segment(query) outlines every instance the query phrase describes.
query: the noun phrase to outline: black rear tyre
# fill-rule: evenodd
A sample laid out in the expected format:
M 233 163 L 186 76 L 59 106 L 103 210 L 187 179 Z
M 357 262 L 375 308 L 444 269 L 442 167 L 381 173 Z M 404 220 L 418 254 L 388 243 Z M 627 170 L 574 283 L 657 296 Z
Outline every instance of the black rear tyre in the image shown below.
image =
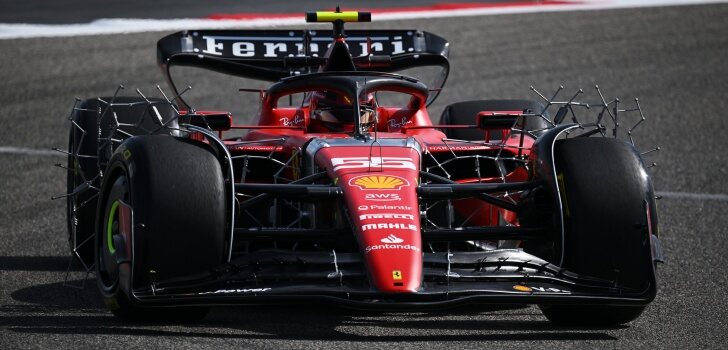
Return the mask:
M 79 249 L 75 252 L 85 266 L 91 266 L 94 256 L 93 248 L 90 241 L 93 235 L 97 208 L 97 191 L 93 190 L 101 185 L 99 166 L 105 167 L 110 157 L 110 147 L 105 147 L 99 152 L 99 134 L 102 138 L 107 138 L 116 124 L 112 117 L 115 113 L 118 123 L 139 125 L 135 126 L 122 126 L 118 129 L 130 135 L 146 134 L 155 130 L 159 133 L 167 133 L 166 129 L 157 130 L 160 126 L 158 119 L 147 101 L 139 97 L 102 97 L 81 101 L 71 116 L 72 123 L 69 134 L 69 153 L 79 155 L 79 158 L 68 155 L 67 193 L 71 193 L 85 182 L 93 189 L 79 191 L 76 195 L 67 196 L 67 225 L 70 250 Z M 169 127 L 177 127 L 176 112 L 169 103 L 161 99 L 149 99 Z M 109 107 L 106 111 L 108 104 L 98 100 L 126 105 Z M 100 123 L 97 122 L 98 116 L 105 111 L 105 115 Z
M 655 291 L 655 279 L 649 233 L 657 234 L 657 218 L 652 184 L 639 154 L 632 145 L 614 139 L 594 137 L 569 139 L 557 143 L 554 152 L 564 217 L 564 243 L 560 250 L 563 255 L 562 267 L 578 274 L 613 281 L 621 288 L 653 298 Z M 632 321 L 642 313 L 644 306 L 598 306 L 542 305 L 542 311 L 550 321 L 560 324 L 605 325 L 616 325 Z
M 116 315 L 126 320 L 141 321 L 195 321 L 205 316 L 208 309 L 203 307 L 151 308 L 138 306 L 132 297 L 132 291 L 147 288 L 153 283 L 206 272 L 225 261 L 225 240 L 227 209 L 223 174 L 218 161 L 205 144 L 163 135 L 149 135 L 130 138 L 120 146 L 111 158 L 104 181 L 99 209 L 95 240 L 95 257 L 98 286 L 108 308 Z M 126 261 L 117 257 L 123 247 L 116 247 L 120 239 L 115 239 L 118 216 L 113 208 L 116 201 L 123 201 L 134 209 L 134 233 L 133 244 L 133 257 Z
M 516 111 L 534 113 L 541 113 L 544 109 L 544 105 L 536 101 L 530 100 L 476 100 L 459 102 L 449 105 L 445 108 L 441 117 L 440 124 L 445 125 L 477 125 L 477 114 L 482 111 L 500 112 L 505 111 Z M 478 141 L 484 139 L 484 131 L 477 129 L 445 129 L 444 132 L 448 138 L 463 140 Z M 524 130 L 529 131 L 540 130 L 544 130 L 552 126 L 545 120 L 537 116 L 528 116 L 525 121 Z M 500 135 L 495 132 L 490 139 L 499 139 Z

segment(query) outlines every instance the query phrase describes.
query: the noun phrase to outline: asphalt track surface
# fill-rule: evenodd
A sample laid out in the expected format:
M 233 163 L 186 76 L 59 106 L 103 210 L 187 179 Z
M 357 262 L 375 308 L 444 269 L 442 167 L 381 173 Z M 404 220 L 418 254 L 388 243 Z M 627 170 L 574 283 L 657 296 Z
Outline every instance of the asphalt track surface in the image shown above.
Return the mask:
M 380 27 L 422 28 L 451 39 L 453 72 L 435 110 L 453 101 L 486 98 L 530 98 L 529 84 L 548 92 L 563 82 L 570 91 L 598 83 L 609 96 L 639 97 L 649 120 L 635 135 L 644 150 L 659 145 L 663 150 L 647 160 L 659 163 L 653 172 L 657 191 L 678 192 L 658 202 L 661 233 L 667 261 L 658 271 L 660 290 L 656 299 L 639 319 L 627 326 L 607 329 L 553 327 L 535 307 L 489 312 L 474 308 L 444 313 L 373 314 L 344 311 L 327 307 L 216 307 L 203 322 L 191 325 L 122 323 L 105 311 L 91 279 L 82 290 L 62 286 L 68 265 L 64 201 L 49 201 L 52 195 L 64 193 L 64 172 L 51 166 L 65 158 L 19 150 L 0 154 L 0 348 L 259 348 L 506 348 L 723 348 L 728 343 L 727 270 L 728 157 L 725 152 L 728 102 L 728 4 L 623 10 L 475 17 L 378 23 Z M 74 96 L 89 97 L 110 94 L 117 83 L 149 89 L 164 82 L 154 62 L 156 41 L 164 32 L 96 37 L 8 40 L 0 41 L 0 145 L 38 150 L 67 144 L 67 120 Z M 70 283 L 81 284 L 83 273 L 72 270 Z

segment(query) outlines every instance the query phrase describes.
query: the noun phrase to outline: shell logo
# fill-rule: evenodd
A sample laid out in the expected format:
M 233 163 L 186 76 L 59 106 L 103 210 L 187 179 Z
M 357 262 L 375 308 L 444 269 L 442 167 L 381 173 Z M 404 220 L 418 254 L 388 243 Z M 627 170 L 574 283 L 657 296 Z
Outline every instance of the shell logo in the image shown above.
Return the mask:
M 409 186 L 409 182 L 405 179 L 400 177 L 394 176 L 370 175 L 366 175 L 353 178 L 349 181 L 349 185 L 355 185 L 364 190 L 368 190 L 375 189 L 380 190 L 393 189 L 398 190 L 402 187 Z

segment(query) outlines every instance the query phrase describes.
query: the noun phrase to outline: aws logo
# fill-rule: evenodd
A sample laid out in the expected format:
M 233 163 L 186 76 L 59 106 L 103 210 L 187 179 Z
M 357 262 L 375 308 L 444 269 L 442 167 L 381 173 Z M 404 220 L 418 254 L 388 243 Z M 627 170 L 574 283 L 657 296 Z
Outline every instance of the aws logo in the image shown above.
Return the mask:
M 394 176 L 370 175 L 365 175 L 353 178 L 349 181 L 349 185 L 358 187 L 363 190 L 398 190 L 403 187 L 409 186 L 409 182 L 405 179 L 400 177 Z
M 366 200 L 375 201 L 399 201 L 402 199 L 401 198 L 398 194 L 394 193 L 376 193 L 372 194 L 365 194 L 365 198 Z

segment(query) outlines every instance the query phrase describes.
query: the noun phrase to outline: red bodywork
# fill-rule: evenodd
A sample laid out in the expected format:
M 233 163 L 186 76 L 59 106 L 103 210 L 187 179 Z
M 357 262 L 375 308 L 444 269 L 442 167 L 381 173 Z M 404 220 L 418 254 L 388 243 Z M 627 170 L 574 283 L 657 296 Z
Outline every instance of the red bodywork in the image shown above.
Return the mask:
M 322 148 L 314 156 L 316 166 L 327 171 L 328 175 L 341 189 L 352 228 L 367 266 L 370 281 L 381 293 L 415 293 L 422 286 L 423 270 L 423 249 L 421 235 L 420 204 L 416 190 L 421 165 L 421 154 L 413 147 L 372 146 L 372 142 L 364 142 L 359 146 L 332 147 Z M 242 153 L 266 155 L 272 152 L 288 155 L 305 146 L 311 139 L 330 140 L 352 138 L 348 133 L 323 133 L 311 118 L 307 107 L 276 107 L 275 102 L 280 96 L 265 96 L 256 126 L 231 125 L 231 129 L 254 129 L 242 138 L 224 141 L 233 155 Z M 499 147 L 446 140 L 445 134 L 438 129 L 457 126 L 438 126 L 432 124 L 424 103 L 414 110 L 409 107 L 379 106 L 376 137 L 379 142 L 413 139 L 423 154 L 429 153 L 436 157 L 440 154 L 479 152 L 498 149 L 516 154 L 520 143 L 526 157 L 534 141 L 530 136 L 510 135 L 510 130 L 484 130 L 484 140 L 494 133 L 503 133 L 502 143 L 508 147 Z M 471 216 L 473 225 L 484 226 L 497 226 L 500 219 L 517 226 L 516 214 L 470 197 L 456 202 L 454 208 L 461 216 Z M 502 177 L 496 176 L 455 179 L 457 183 L 498 182 L 518 182 L 528 180 L 528 175 L 522 166 Z M 282 138 L 286 138 L 283 144 L 268 141 Z M 486 111 L 504 113 L 520 113 L 523 111 Z
M 417 192 L 419 181 L 427 159 L 439 165 L 437 158 L 463 155 L 478 158 L 495 152 L 501 157 L 526 159 L 535 139 L 525 133 L 511 134 L 511 127 L 504 129 L 483 129 L 483 138 L 475 142 L 448 140 L 443 130 L 449 128 L 476 128 L 483 113 L 520 114 L 524 111 L 485 111 L 473 116 L 471 125 L 433 125 L 427 109 L 428 95 L 434 91 L 415 79 L 392 74 L 359 72 L 357 68 L 362 59 L 371 60 L 372 38 L 367 38 L 368 49 L 354 60 L 343 34 L 343 22 L 334 22 L 334 36 L 316 73 L 283 79 L 265 91 L 260 91 L 260 106 L 255 125 L 231 125 L 223 130 L 250 129 L 244 137 L 223 140 L 233 158 L 252 160 L 264 158 L 314 163 L 310 166 L 326 172 L 333 185 L 338 186 L 343 196 L 340 202 L 345 208 L 342 215 L 348 229 L 354 235 L 365 264 L 371 286 L 383 293 L 416 293 L 423 284 L 423 256 L 422 231 L 427 220 Z M 333 132 L 313 115 L 314 105 L 306 102 L 296 106 L 281 106 L 277 103 L 290 95 L 320 91 L 332 91 L 353 97 L 354 101 L 378 94 L 378 91 L 409 96 L 409 102 L 398 105 L 376 104 L 377 119 L 374 125 L 356 132 Z M 477 199 L 452 200 L 454 211 L 462 217 L 468 217 L 472 226 L 489 226 L 518 225 L 515 214 Z M 399 32 L 390 39 L 397 42 L 405 37 L 414 40 L 410 50 L 421 51 L 427 40 L 437 51 L 419 53 L 433 65 L 447 65 L 447 42 L 425 33 Z M 527 181 L 529 176 L 521 165 L 510 170 L 456 176 L 451 179 L 457 183 L 498 183 Z M 245 170 L 236 175 L 236 181 L 242 183 L 280 183 L 266 175 L 248 176 Z M 299 167 L 285 171 L 289 180 L 294 181 L 312 173 L 302 174 Z M 404 51 L 394 50 L 391 57 L 404 57 Z M 418 55 L 406 64 L 418 67 Z M 326 145 L 319 148 L 310 148 L 313 141 Z M 308 152 L 305 161 L 295 155 Z M 331 220 L 342 222 L 342 218 L 332 214 Z

